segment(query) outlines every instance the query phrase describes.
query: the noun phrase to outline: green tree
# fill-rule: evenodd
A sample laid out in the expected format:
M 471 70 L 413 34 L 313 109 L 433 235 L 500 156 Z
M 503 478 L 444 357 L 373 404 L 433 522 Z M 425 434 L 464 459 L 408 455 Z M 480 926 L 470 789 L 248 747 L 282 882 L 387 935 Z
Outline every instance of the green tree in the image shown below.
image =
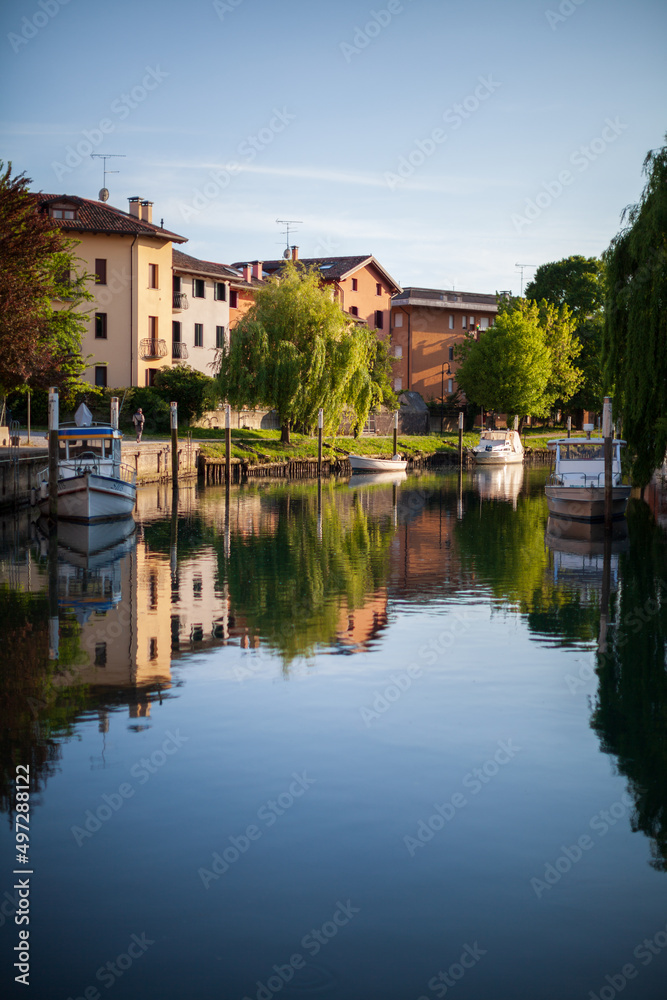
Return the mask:
M 533 279 L 526 287 L 526 298 L 536 301 L 545 300 L 558 306 L 565 305 L 571 310 L 576 325 L 575 332 L 581 346 L 581 351 L 577 358 L 577 365 L 582 374 L 580 386 L 568 401 L 568 408 L 574 410 L 600 410 L 603 393 L 601 354 L 604 298 L 605 292 L 605 270 L 603 262 L 597 258 L 575 255 L 542 265 L 538 268 Z
M 649 153 L 643 163 L 647 180 L 638 203 L 625 209 L 621 222 L 628 222 L 612 241 L 604 256 L 607 269 L 607 293 L 602 351 L 605 385 L 612 392 L 623 415 L 624 433 L 633 457 L 633 478 L 640 486 L 648 483 L 654 469 L 664 461 L 667 445 L 667 145 Z
M 385 400 L 390 392 L 386 375 L 389 357 L 378 348 L 376 336 L 365 327 L 351 323 L 322 284 L 319 275 L 288 262 L 278 277 L 270 279 L 265 287 L 257 291 L 255 304 L 233 329 L 230 347 L 220 350 L 218 379 L 222 396 L 235 406 L 260 405 L 274 408 L 278 413 L 282 428 L 282 440 L 288 444 L 290 428 L 297 424 L 310 428 L 316 424 L 318 408 L 323 408 L 326 428 L 335 431 L 345 408 L 354 411 L 357 429 L 365 423 L 371 407 Z
M 184 364 L 162 368 L 155 374 L 154 390 L 165 403 L 177 401 L 179 421 L 188 421 L 201 416 L 205 409 L 212 407 L 218 395 L 216 380 Z
M 552 372 L 551 352 L 546 342 L 545 330 L 539 324 L 537 315 L 528 315 L 520 308 L 501 312 L 494 325 L 477 340 L 472 333 L 468 335 L 464 343 L 455 347 L 455 356 L 460 365 L 457 371 L 457 381 L 471 402 L 488 410 L 494 410 L 512 415 L 547 415 L 550 404 L 547 394 Z
M 76 381 L 86 367 L 81 354 L 81 336 L 85 329 L 84 315 L 80 311 L 81 304 L 93 298 L 86 285 L 92 276 L 77 272 L 74 241 L 69 240 L 47 217 L 37 212 L 35 200 L 28 190 L 30 181 L 23 174 L 12 177 L 11 164 L 5 166 L 0 160 L 0 392 L 4 393 L 24 386 L 43 387 L 50 385 L 66 388 Z

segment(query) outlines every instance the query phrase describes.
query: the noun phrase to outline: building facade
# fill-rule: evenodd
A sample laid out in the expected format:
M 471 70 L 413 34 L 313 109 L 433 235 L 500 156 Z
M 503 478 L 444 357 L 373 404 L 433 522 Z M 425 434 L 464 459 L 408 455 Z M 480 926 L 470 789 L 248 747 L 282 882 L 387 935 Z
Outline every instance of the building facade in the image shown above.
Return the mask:
M 171 343 L 171 356 L 174 363 L 184 363 L 210 377 L 214 373 L 216 351 L 229 344 L 231 283 L 238 280 L 238 273 L 225 265 L 196 259 L 177 249 L 173 249 L 172 256 L 173 273 L 172 278 L 173 293 Z
M 46 215 L 69 236 L 78 242 L 75 252 L 79 259 L 81 269 L 95 278 L 91 288 L 95 300 L 87 305 L 87 329 L 82 339 L 82 354 L 91 361 L 83 378 L 95 385 L 113 387 L 150 385 L 158 368 L 171 364 L 172 280 L 172 245 L 187 242 L 185 238 L 152 223 L 152 203 L 137 197 L 129 198 L 129 212 L 123 212 L 104 203 L 77 197 L 36 194 L 37 211 Z
M 394 358 L 394 391 L 413 390 L 419 392 L 426 401 L 457 392 L 456 374 L 457 364 L 454 357 L 454 346 L 462 342 L 470 331 L 481 332 L 493 325 L 498 309 L 495 295 L 435 289 L 408 287 L 393 296 L 391 307 L 391 341 Z

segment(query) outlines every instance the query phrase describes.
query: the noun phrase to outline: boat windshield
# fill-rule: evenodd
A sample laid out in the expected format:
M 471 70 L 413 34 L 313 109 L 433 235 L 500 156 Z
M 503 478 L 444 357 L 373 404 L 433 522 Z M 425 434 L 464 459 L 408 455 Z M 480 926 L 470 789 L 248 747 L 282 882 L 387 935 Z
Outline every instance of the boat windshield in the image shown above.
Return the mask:
M 69 439 L 60 441 L 60 458 L 72 460 L 82 456 L 99 459 L 109 456 L 111 447 L 111 439 L 97 438 L 90 440 L 84 438 L 80 439 Z
M 560 457 L 561 461 L 579 461 L 604 460 L 604 448 L 602 443 L 597 443 L 589 442 L 584 445 L 579 444 L 563 443 L 560 444 Z

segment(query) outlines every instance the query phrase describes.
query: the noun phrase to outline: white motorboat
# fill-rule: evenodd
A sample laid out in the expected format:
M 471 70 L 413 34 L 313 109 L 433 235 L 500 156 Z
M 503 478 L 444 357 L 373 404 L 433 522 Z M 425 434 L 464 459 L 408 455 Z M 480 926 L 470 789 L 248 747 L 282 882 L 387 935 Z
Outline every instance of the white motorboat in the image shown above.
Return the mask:
M 603 438 L 564 438 L 548 441 L 548 447 L 556 452 L 555 468 L 545 487 L 549 514 L 555 517 L 588 522 L 602 522 L 605 516 L 605 475 Z M 612 515 L 615 520 L 624 516 L 632 487 L 622 484 L 620 450 L 627 442 L 615 439 L 612 443 Z
M 479 444 L 472 449 L 475 462 L 480 465 L 503 465 L 521 463 L 524 459 L 524 450 L 519 433 L 514 430 L 482 430 Z
M 391 459 L 386 459 L 369 456 L 362 456 L 350 454 L 349 459 L 352 473 L 393 473 L 404 471 L 407 466 L 407 460 L 403 459 L 399 454 L 394 455 Z
M 121 462 L 121 433 L 113 423 L 94 423 L 89 409 L 83 403 L 77 411 L 74 422 L 60 424 L 58 430 L 59 453 L 58 470 L 58 518 L 81 523 L 92 523 L 126 517 L 132 514 L 136 500 L 136 471 Z M 50 502 L 49 493 L 49 468 L 40 474 L 38 506 L 43 514 L 48 515 Z

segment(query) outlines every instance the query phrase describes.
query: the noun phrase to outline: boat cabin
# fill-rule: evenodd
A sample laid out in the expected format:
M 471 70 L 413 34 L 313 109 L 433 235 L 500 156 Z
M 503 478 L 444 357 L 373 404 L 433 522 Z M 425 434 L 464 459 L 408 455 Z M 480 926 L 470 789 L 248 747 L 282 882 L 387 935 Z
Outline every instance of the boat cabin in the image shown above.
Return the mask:
M 514 430 L 483 430 L 481 434 L 479 445 L 476 446 L 474 450 L 480 452 L 495 452 L 517 454 L 522 455 L 524 450 L 519 433 Z
M 122 436 L 120 432 L 109 425 L 95 424 L 83 427 L 60 425 L 58 433 L 59 451 L 59 464 L 82 464 L 108 465 L 119 464 L 121 455 L 120 446 Z
M 563 485 L 604 487 L 604 442 L 602 438 L 594 439 L 585 438 L 579 439 L 565 438 L 548 441 L 548 449 L 556 451 L 554 480 Z M 620 449 L 627 442 L 615 439 L 612 443 L 612 486 L 621 485 L 622 473 L 621 468 Z

